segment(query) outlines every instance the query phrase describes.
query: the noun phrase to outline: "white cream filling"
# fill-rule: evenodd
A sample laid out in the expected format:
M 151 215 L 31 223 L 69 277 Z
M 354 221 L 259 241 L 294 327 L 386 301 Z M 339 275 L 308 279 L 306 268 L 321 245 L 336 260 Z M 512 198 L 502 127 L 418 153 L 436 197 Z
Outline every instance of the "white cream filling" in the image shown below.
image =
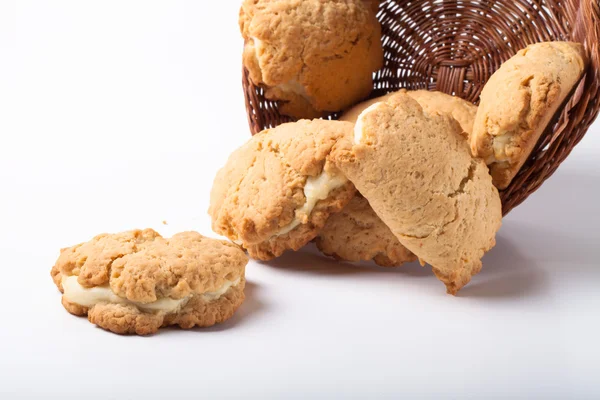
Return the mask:
M 511 142 L 512 136 L 511 134 L 504 134 L 502 135 L 494 136 L 492 146 L 493 146 L 494 156 L 497 161 L 503 161 L 506 159 L 506 155 L 505 151 L 510 142 Z
M 354 143 L 359 144 L 362 140 L 364 136 L 364 122 L 363 120 L 369 112 L 374 111 L 377 107 L 383 103 L 381 102 L 377 102 L 368 107 L 363 111 L 361 112 L 356 121 L 354 129 Z
M 293 79 L 285 83 L 274 86 L 277 88 L 286 93 L 293 93 L 298 95 L 302 97 L 307 100 L 310 100 L 310 97 L 306 91 L 306 88 L 300 83 Z
M 238 278 L 232 281 L 226 281 L 226 283 L 218 289 L 216 291 L 208 292 L 204 292 L 201 296 L 207 301 L 212 301 L 217 300 L 227 292 L 230 288 L 239 284 L 240 283 L 240 279 L 238 276 Z
M 288 233 L 298 226 L 303 223 L 310 214 L 318 201 L 326 199 L 332 191 L 342 186 L 347 183 L 347 179 L 341 175 L 332 175 L 324 171 L 319 175 L 315 177 L 308 177 L 304 187 L 304 193 L 306 200 L 303 206 L 296 210 L 295 219 L 291 223 L 284 227 L 277 233 L 273 236 L 280 236 Z
M 64 298 L 70 302 L 86 307 L 91 307 L 98 303 L 105 302 L 109 303 L 133 305 L 143 311 L 172 313 L 176 311 L 186 304 L 193 295 L 180 299 L 163 298 L 150 303 L 143 303 L 131 301 L 114 294 L 108 285 L 98 286 L 90 288 L 86 288 L 80 285 L 77 280 L 77 276 L 68 276 L 62 278 L 63 294 Z M 226 293 L 231 287 L 237 285 L 240 281 L 240 277 L 233 281 L 228 281 L 221 287 L 215 291 L 211 292 L 206 292 L 201 294 L 207 302 L 216 300 Z
M 262 41 L 259 39 L 255 37 L 251 36 L 250 39 L 252 40 L 254 49 L 255 57 L 258 63 L 260 59 L 259 51 L 259 48 L 261 48 L 264 46 Z

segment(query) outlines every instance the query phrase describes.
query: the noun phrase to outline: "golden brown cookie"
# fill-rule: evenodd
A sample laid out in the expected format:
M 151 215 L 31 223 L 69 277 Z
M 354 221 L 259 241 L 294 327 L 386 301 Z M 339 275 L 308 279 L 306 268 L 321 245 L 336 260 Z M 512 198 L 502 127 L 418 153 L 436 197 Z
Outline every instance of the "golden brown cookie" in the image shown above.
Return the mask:
M 549 42 L 530 45 L 505 62 L 490 78 L 483 89 L 471 139 L 471 146 L 473 154 L 484 159 L 488 165 L 495 185 L 500 189 L 505 189 L 525 162 L 552 118 L 579 80 L 586 68 L 587 60 L 583 46 L 577 43 L 563 42 Z
M 326 254 L 348 261 L 353 261 L 374 259 L 376 263 L 382 266 L 398 266 L 405 262 L 415 261 L 415 256 L 402 245 L 375 213 L 369 205 L 367 200 L 358 195 L 342 212 L 331 217 L 323 230 L 317 238 L 317 246 Z M 412 91 L 402 90 L 390 93 L 383 96 L 365 101 L 349 109 L 341 116 L 340 120 L 355 123 L 359 115 L 366 109 L 376 103 L 385 101 L 398 93 L 404 93 L 416 100 L 427 113 L 444 113 L 452 116 L 458 121 L 462 128 L 465 139 L 471 134 L 477 106 L 460 98 L 448 95 L 442 92 L 421 90 Z
M 248 70 L 252 83 L 265 87 L 265 95 L 268 99 L 280 101 L 279 110 L 283 114 L 299 118 L 314 118 L 329 112 L 339 111 L 368 96 L 372 88 L 372 73 L 381 67 L 383 59 L 381 40 L 381 27 L 375 16 L 378 2 L 369 0 L 244 0 L 240 11 L 239 24 L 244 40 L 243 64 Z
M 90 322 L 115 333 L 144 335 L 155 333 L 161 326 L 176 325 L 185 328 L 210 326 L 227 320 L 243 302 L 245 281 L 244 272 L 248 259 L 239 247 L 231 243 L 205 237 L 195 232 L 180 233 L 167 240 L 151 229 L 99 235 L 88 242 L 63 249 L 51 272 L 53 280 L 62 293 L 62 304 L 71 313 L 77 315 L 87 315 Z
M 470 280 L 471 276 L 480 271 L 482 255 L 495 245 L 495 235 L 501 224 L 501 204 L 497 189 L 492 185 L 491 178 L 483 161 L 471 157 L 468 144 L 461 135 L 461 126 L 451 117 L 444 114 L 429 114 L 409 95 L 400 93 L 370 107 L 357 119 L 353 140 L 341 140 L 332 153 L 332 160 L 368 200 L 372 208 L 403 245 L 424 261 L 432 265 L 436 276 L 446 284 L 448 292 L 454 294 Z
M 378 265 L 386 267 L 397 267 L 406 262 L 416 261 L 416 257 L 402 245 L 390 230 L 375 213 L 365 198 L 357 194 L 342 211 L 329 217 L 324 227 L 316 238 L 316 246 L 325 254 L 344 261 L 363 261 L 374 260 Z
M 477 110 L 477 106 L 463 99 L 437 91 L 418 90 L 412 91 L 402 89 L 396 92 L 389 93 L 385 95 L 365 101 L 356 105 L 343 113 L 339 120 L 355 123 L 359 115 L 370 106 L 379 102 L 385 101 L 397 93 L 405 93 L 417 101 L 424 110 L 429 113 L 442 113 L 450 115 L 457 120 L 463 131 L 463 136 L 468 139 L 472 133 L 473 125 Z
M 318 120 L 302 120 L 297 122 L 284 124 L 256 135 L 232 154 L 224 167 L 218 172 L 213 185 L 209 210 L 214 231 L 242 244 L 253 258 L 268 260 L 278 256 L 288 249 L 297 250 L 313 239 L 331 214 L 339 211 L 354 197 L 355 187 L 327 160 L 332 147 L 341 137 L 352 135 L 352 124 L 345 122 Z

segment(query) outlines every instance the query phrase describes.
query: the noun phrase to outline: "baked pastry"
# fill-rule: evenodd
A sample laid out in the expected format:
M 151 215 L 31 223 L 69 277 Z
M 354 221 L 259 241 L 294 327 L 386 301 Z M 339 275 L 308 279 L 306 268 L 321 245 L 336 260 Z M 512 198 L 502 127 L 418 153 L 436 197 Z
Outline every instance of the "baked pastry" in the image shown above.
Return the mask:
M 302 120 L 297 122 L 284 124 L 257 134 L 230 156 L 226 164 L 217 174 L 212 188 L 209 212 L 215 232 L 241 244 L 254 259 L 267 260 L 279 256 L 287 249 L 297 250 L 313 239 L 331 214 L 338 212 L 351 200 L 355 193 L 355 188 L 328 159 L 333 145 L 344 136 L 351 137 L 353 126 L 346 122 L 319 120 Z
M 373 88 L 372 73 L 381 68 L 383 60 L 380 25 L 375 16 L 379 1 L 361 0 L 245 0 L 242 5 L 239 18 L 240 29 L 245 42 L 242 64 L 248 69 L 250 79 L 254 84 L 264 87 L 266 99 L 279 101 L 279 112 L 297 118 L 314 118 L 346 108 L 367 96 Z
M 363 261 L 374 260 L 378 265 L 386 267 L 397 267 L 406 262 L 416 261 L 416 257 L 402 245 L 390 230 L 375 213 L 365 198 L 357 194 L 342 211 L 329 217 L 324 227 L 319 233 L 315 241 L 320 251 L 339 260 L 350 261 Z
M 587 58 L 583 47 L 580 43 L 560 42 L 548 42 L 530 45 L 505 62 L 490 78 L 483 89 L 471 139 L 471 148 L 474 155 L 483 158 L 488 165 L 495 185 L 500 189 L 505 189 L 528 158 L 540 137 L 559 108 L 579 81 L 587 66 Z
M 205 327 L 228 320 L 243 302 L 245 281 L 244 272 L 248 259 L 244 252 L 237 246 L 228 242 L 207 238 L 195 232 L 180 233 L 167 240 L 151 229 L 111 234 L 102 234 L 85 243 L 63 249 L 51 272 L 55 284 L 63 294 L 62 303 L 66 310 L 75 315 L 87 315 L 90 322 L 115 333 L 145 335 L 155 333 L 161 326 L 176 325 L 186 329 L 196 326 Z
M 344 112 L 339 120 L 355 123 L 359 115 L 367 108 L 373 104 L 387 100 L 392 96 L 398 93 L 405 93 L 417 101 L 424 110 L 429 113 L 444 113 L 450 115 L 457 120 L 463 131 L 463 135 L 467 140 L 472 133 L 475 117 L 477 110 L 477 106 L 459 97 L 449 95 L 442 92 L 422 90 L 408 91 L 405 89 L 400 89 L 399 91 L 386 94 L 386 95 L 371 99 L 358 104 Z
M 367 200 L 358 194 L 341 212 L 330 217 L 325 226 L 316 239 L 317 247 L 324 253 L 339 259 L 348 261 L 373 260 L 379 265 L 388 267 L 399 266 L 406 262 L 414 261 L 416 257 L 402 245 L 389 229 L 371 208 Z M 373 104 L 384 101 L 399 93 L 404 93 L 418 101 L 425 111 L 432 113 L 445 113 L 455 118 L 461 126 L 465 137 L 471 134 L 477 106 L 460 98 L 448 95 L 442 92 L 421 90 L 413 91 L 402 90 L 390 93 L 380 97 L 368 100 L 356 105 L 345 112 L 339 119 L 354 124 L 361 113 Z
M 444 282 L 449 293 L 454 294 L 470 280 L 471 276 L 480 271 L 482 255 L 495 245 L 495 235 L 501 224 L 501 205 L 499 195 L 482 160 L 471 158 L 468 144 L 461 135 L 461 126 L 451 117 L 444 114 L 429 114 L 407 93 L 399 93 L 382 102 L 372 105 L 358 117 L 353 140 L 342 139 L 331 154 L 333 161 L 368 201 L 373 209 L 404 246 L 416 255 L 421 261 L 431 264 L 437 277 Z

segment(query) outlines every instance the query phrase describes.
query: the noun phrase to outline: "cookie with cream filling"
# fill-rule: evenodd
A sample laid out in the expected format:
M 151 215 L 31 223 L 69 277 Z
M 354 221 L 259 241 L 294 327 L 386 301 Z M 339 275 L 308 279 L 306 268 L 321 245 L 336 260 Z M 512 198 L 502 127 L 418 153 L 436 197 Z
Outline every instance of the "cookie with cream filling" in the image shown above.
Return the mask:
M 212 188 L 209 211 L 214 231 L 240 244 L 247 249 L 251 257 L 262 260 L 268 260 L 281 255 L 286 250 L 298 250 L 315 237 L 330 215 L 340 211 L 355 195 L 355 188 L 328 159 L 332 147 L 343 137 L 351 137 L 353 125 L 347 122 L 319 120 L 302 120 L 297 122 L 284 124 L 272 129 L 266 130 L 254 136 L 244 145 L 232 153 L 224 167 L 218 172 Z
M 373 87 L 372 73 L 381 68 L 383 60 L 380 25 L 375 15 L 379 0 L 245 0 L 242 5 L 239 18 L 240 29 L 245 42 L 243 54 L 243 64 L 248 69 L 250 81 L 265 88 L 265 97 L 279 102 L 279 110 L 283 114 L 298 118 L 313 118 L 344 109 L 369 95 Z
M 160 327 L 175 325 L 185 328 L 210 326 L 227 320 L 243 302 L 245 281 L 244 273 L 248 258 L 239 247 L 229 242 L 207 238 L 195 232 L 184 232 L 167 239 L 150 229 L 99 235 L 87 242 L 63 249 L 51 272 L 54 282 L 62 293 L 62 305 L 72 314 L 81 316 L 87 315 L 90 322 L 115 333 L 145 335 L 155 333 Z

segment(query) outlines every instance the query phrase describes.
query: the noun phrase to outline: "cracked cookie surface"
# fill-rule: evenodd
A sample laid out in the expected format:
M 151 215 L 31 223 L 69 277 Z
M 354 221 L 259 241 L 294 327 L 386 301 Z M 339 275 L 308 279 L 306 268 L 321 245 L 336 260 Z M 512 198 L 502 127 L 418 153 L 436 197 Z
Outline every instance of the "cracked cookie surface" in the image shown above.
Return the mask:
M 63 249 L 51 272 L 54 283 L 63 294 L 62 302 L 67 311 L 76 315 L 87 315 L 90 322 L 113 332 L 125 334 L 134 333 L 142 335 L 154 333 L 161 327 L 175 324 L 187 329 L 196 326 L 209 326 L 229 319 L 244 300 L 244 270 L 248 260 L 243 251 L 237 246 L 228 242 L 207 238 L 195 232 L 182 232 L 167 240 L 151 229 L 130 231 L 114 234 L 102 234 L 85 243 Z
M 354 139 L 340 141 L 332 153 L 332 160 L 355 185 L 377 214 L 403 245 L 425 262 L 429 263 L 437 277 L 445 283 L 448 292 L 454 294 L 470 280 L 471 276 L 480 271 L 482 255 L 495 245 L 495 235 L 501 224 L 501 205 L 499 195 L 482 160 L 472 158 L 466 140 L 462 137 L 460 125 L 448 115 L 429 114 L 413 99 L 405 93 L 399 93 L 362 114 L 356 126 Z
M 265 96 L 271 100 L 278 100 L 280 113 L 297 118 L 312 118 L 321 116 L 328 112 L 339 111 L 368 96 L 372 88 L 372 74 L 381 67 L 383 60 L 380 25 L 375 16 L 379 1 L 359 0 L 245 0 L 242 5 L 239 18 L 240 29 L 245 42 L 242 62 L 248 70 L 252 83 L 265 87 Z
M 318 120 L 302 120 L 297 122 L 284 124 L 253 136 L 247 143 L 231 154 L 225 166 L 217 174 L 212 188 L 209 211 L 214 231 L 242 244 L 253 258 L 268 260 L 278 256 L 288 249 L 297 250 L 313 239 L 331 214 L 338 212 L 351 200 L 355 193 L 355 187 L 329 162 L 329 154 L 335 143 L 343 137 L 352 135 L 352 124 L 345 122 Z
M 463 99 L 437 91 L 418 90 L 408 91 L 402 88 L 401 90 L 368 100 L 358 104 L 344 112 L 339 120 L 355 123 L 360 114 L 370 106 L 376 103 L 385 101 L 391 97 L 399 93 L 404 93 L 415 99 L 424 110 L 429 113 L 442 113 L 450 115 L 459 123 L 463 131 L 463 136 L 468 139 L 472 135 L 473 126 L 477 110 L 477 106 Z
M 500 189 L 505 189 L 526 161 L 547 126 L 559 108 L 580 79 L 586 67 L 587 60 L 583 46 L 577 43 L 563 42 L 549 42 L 530 45 L 505 62 L 490 78 L 482 90 L 480 104 L 475 121 L 471 144 L 473 154 L 484 159 L 488 165 L 495 185 Z
M 386 267 L 397 267 L 406 262 L 411 262 L 417 260 L 415 256 L 401 244 L 391 231 L 375 213 L 365 198 L 357 194 L 342 211 L 329 217 L 324 227 L 316 238 L 316 244 L 320 251 L 339 260 L 350 261 L 363 261 L 374 260 L 376 264 Z
M 368 260 L 372 259 L 380 266 L 398 266 L 416 259 L 414 255 L 402 245 L 372 209 L 367 200 L 358 194 L 343 211 L 331 217 L 317 238 L 317 245 L 321 251 L 336 258 L 349 261 Z M 362 102 L 349 109 L 340 117 L 340 121 L 347 121 L 355 124 L 360 114 L 369 107 L 379 102 L 383 102 L 399 93 L 403 93 L 415 99 L 426 112 L 446 114 L 451 115 L 461 125 L 463 137 L 467 138 L 471 134 L 477 106 L 460 98 L 436 91 L 429 91 L 423 90 L 409 91 L 403 89 Z

